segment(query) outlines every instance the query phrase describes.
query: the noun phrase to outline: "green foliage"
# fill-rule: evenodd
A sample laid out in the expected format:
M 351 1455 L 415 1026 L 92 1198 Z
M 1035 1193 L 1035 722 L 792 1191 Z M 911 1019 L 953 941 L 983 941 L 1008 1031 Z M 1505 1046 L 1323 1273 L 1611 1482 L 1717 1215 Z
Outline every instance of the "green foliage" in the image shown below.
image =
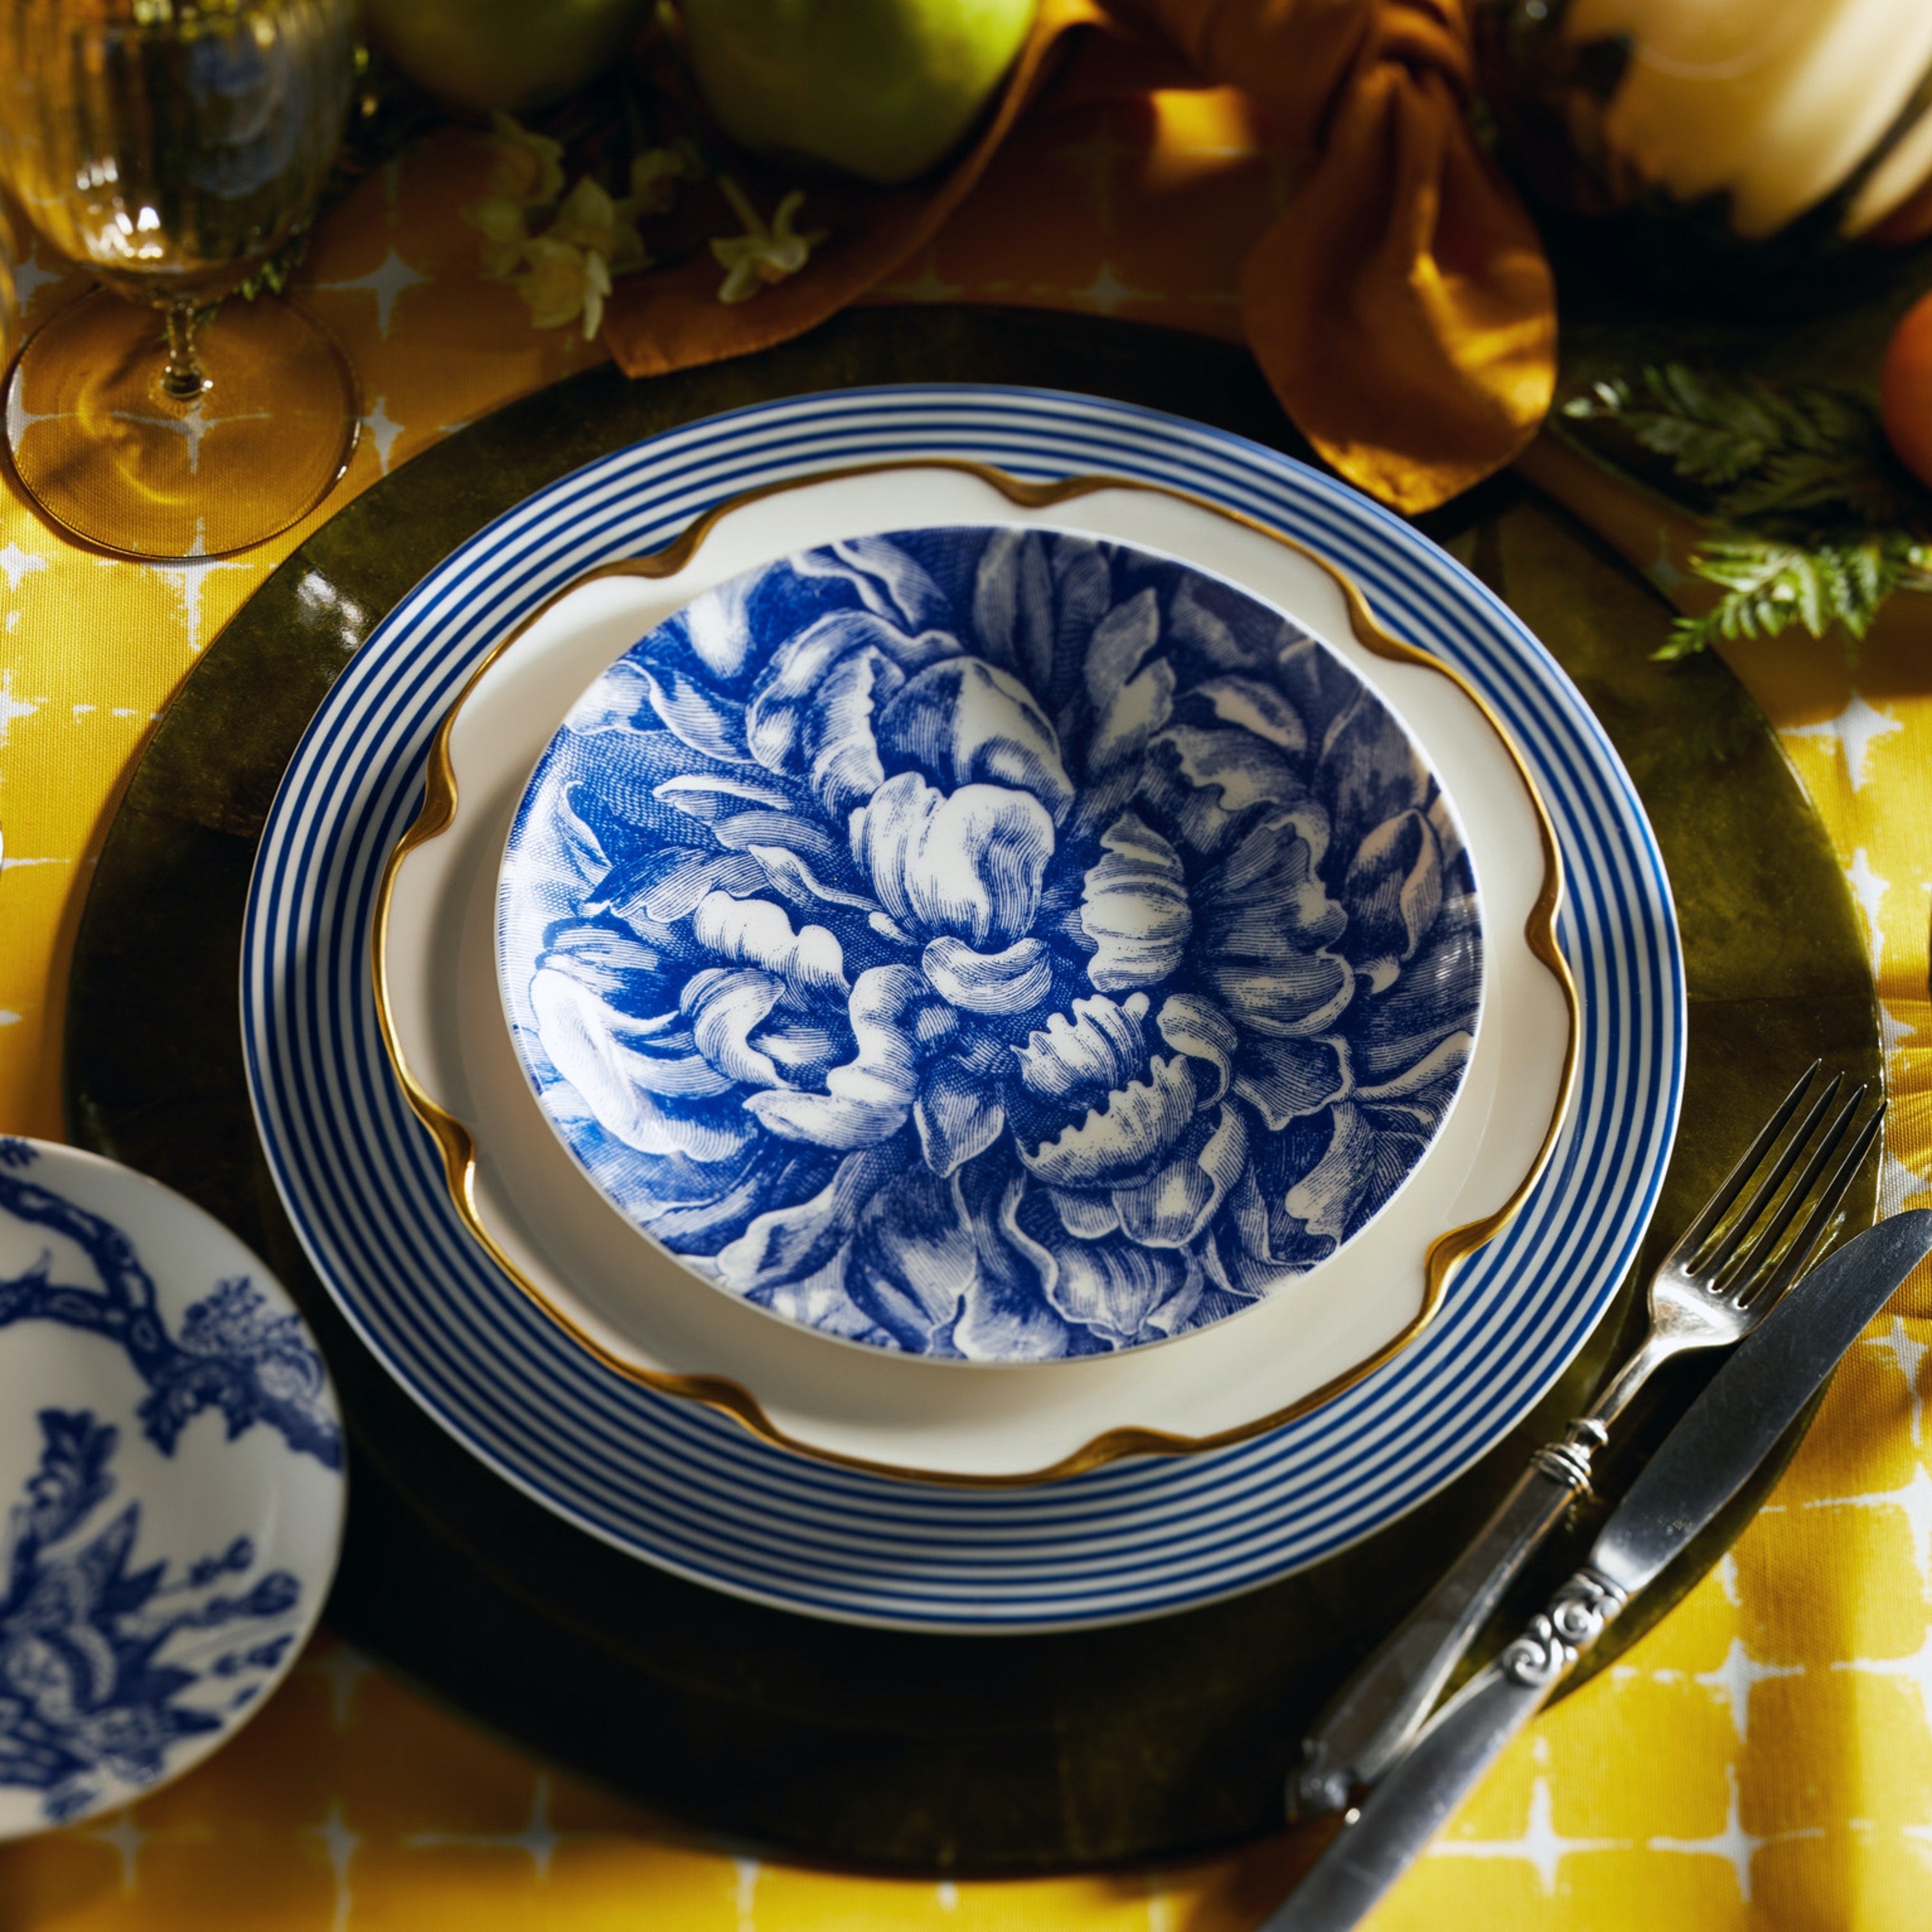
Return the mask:
M 1601 381 L 1563 406 L 1568 418 L 1618 424 L 1644 449 L 1670 460 L 1674 476 L 1707 498 L 1711 529 L 1690 560 L 1692 569 L 1724 593 L 1708 614 L 1679 619 L 1660 656 L 1678 658 L 1706 649 L 1714 640 L 1771 637 L 1798 622 L 1816 638 L 1837 621 L 1854 637 L 1863 637 L 1884 600 L 1898 589 L 1932 590 L 1932 496 L 1892 454 L 1874 410 L 1858 397 L 1818 384 L 1782 384 L 1672 364 L 1646 368 L 1637 379 Z
M 293 233 L 279 250 L 267 258 L 250 277 L 233 292 L 237 298 L 252 301 L 265 293 L 278 296 L 284 292 L 290 277 L 307 254 L 311 230 L 306 224 Z
M 1797 621 L 1817 638 L 1836 620 L 1855 637 L 1863 637 L 1885 599 L 1898 588 L 1932 588 L 1932 548 L 1903 530 L 1886 528 L 1848 541 L 1822 538 L 1797 544 L 1754 534 L 1714 535 L 1701 543 L 1691 560 L 1696 574 L 1723 587 L 1725 594 L 1712 610 L 1701 616 L 1679 617 L 1660 656 L 1675 658 L 1701 650 L 1716 640 L 1773 636 Z

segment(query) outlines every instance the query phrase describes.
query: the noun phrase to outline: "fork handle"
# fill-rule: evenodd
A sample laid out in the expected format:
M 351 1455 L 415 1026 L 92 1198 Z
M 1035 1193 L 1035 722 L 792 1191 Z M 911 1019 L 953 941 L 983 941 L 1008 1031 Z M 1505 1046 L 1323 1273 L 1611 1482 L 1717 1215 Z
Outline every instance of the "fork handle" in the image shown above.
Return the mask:
M 1616 1421 L 1658 1366 L 1666 1360 L 1698 1344 L 1684 1336 L 1660 1333 L 1654 1325 L 1641 1346 L 1625 1361 L 1590 1407 L 1582 1421 L 1571 1424 L 1570 1436 L 1574 1440 L 1577 1429 L 1586 1423 L 1606 1426 Z
M 1435 1704 L 1457 1664 L 1532 1552 L 1589 1484 L 1592 1451 L 1605 1440 L 1605 1428 L 1593 1414 L 1573 1422 L 1564 1440 L 1538 1448 L 1509 1494 L 1451 1569 L 1349 1679 L 1304 1742 L 1303 1761 L 1288 1780 L 1287 1811 L 1292 1822 L 1343 1808 L 1360 1787 L 1372 1783 L 1406 1749 Z

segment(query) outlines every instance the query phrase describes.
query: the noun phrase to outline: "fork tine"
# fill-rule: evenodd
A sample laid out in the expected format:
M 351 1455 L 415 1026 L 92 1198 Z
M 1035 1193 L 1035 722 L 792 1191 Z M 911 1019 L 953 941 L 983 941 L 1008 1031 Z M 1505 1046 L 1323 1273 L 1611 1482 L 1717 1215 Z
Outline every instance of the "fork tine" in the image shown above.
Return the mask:
M 1822 1060 L 1814 1060 L 1730 1172 L 1666 1259 L 1665 1266 L 1686 1264 L 1704 1244 L 1775 1140 L 1822 1066 Z
M 1726 1232 L 1717 1240 L 1698 1270 L 1712 1280 L 1727 1271 L 1731 1262 L 1750 1234 L 1757 1217 L 1771 1207 L 1786 1176 L 1806 1148 L 1819 1123 L 1836 1100 L 1844 1084 L 1844 1076 L 1836 1075 L 1800 1119 L 1776 1160 L 1753 1190 Z
M 1814 1185 L 1843 1139 L 1868 1090 L 1862 1084 L 1828 1125 L 1777 1211 L 1748 1249 L 1711 1284 L 1712 1292 L 1724 1296 L 1749 1285 L 1751 1278 L 1771 1256 L 1784 1231 L 1808 1200 Z
M 1804 1151 L 1819 1123 L 1837 1099 L 1844 1082 L 1841 1073 L 1832 1078 L 1802 1115 L 1768 1172 L 1760 1178 L 1727 1230 L 1716 1239 L 1709 1252 L 1694 1264 L 1690 1271 L 1712 1277 L 1722 1272 L 1748 1237 L 1757 1218 L 1771 1204 L 1784 1180 Z
M 1861 1130 L 1824 1187 L 1811 1213 L 1800 1228 L 1785 1256 L 1752 1299 L 1756 1303 L 1779 1297 L 1798 1279 L 1816 1243 L 1853 1179 L 1877 1134 L 1888 1104 L 1882 1099 L 1874 1114 Z

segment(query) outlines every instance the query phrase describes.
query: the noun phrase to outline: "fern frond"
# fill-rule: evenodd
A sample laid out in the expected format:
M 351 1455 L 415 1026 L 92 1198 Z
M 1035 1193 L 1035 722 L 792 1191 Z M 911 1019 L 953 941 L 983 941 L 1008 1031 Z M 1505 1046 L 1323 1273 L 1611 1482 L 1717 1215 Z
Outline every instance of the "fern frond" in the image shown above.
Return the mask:
M 1890 514 L 1910 485 L 1892 459 L 1872 411 L 1855 396 L 1820 385 L 1775 386 L 1761 378 L 1703 373 L 1675 363 L 1648 367 L 1640 374 L 1645 397 L 1625 378 L 1598 382 L 1564 407 L 1572 419 L 1618 421 L 1646 450 L 1671 458 L 1675 475 L 1694 484 L 1721 493 L 1716 510 L 1720 520 L 1826 504 L 1842 504 L 1863 514 L 1880 505 Z
M 1713 535 L 1690 559 L 1695 573 L 1724 589 L 1725 594 L 1712 610 L 1698 616 L 1679 618 L 1659 656 L 1673 658 L 1696 652 L 1718 640 L 1771 638 L 1799 622 L 1814 638 L 1821 638 L 1835 621 L 1856 638 L 1864 638 L 1886 599 L 1897 589 L 1930 583 L 1928 548 L 1906 532 L 1895 530 L 1841 534 L 1828 539 L 1802 543 L 1734 531 Z
M 1564 413 L 1576 420 L 1616 421 L 1650 452 L 1670 458 L 1676 476 L 1701 487 L 1721 488 L 1757 467 L 1786 440 L 1786 427 L 1747 392 L 1716 392 L 1684 364 L 1647 368 L 1642 374 L 1645 400 L 1627 379 L 1602 381 L 1564 406 Z
M 1819 638 L 1835 622 L 1862 638 L 1886 598 L 1897 589 L 1932 590 L 1932 495 L 1904 470 L 1889 449 L 1874 410 L 1856 395 L 1820 384 L 1786 384 L 1672 363 L 1644 368 L 1637 377 L 1601 380 L 1564 406 L 1573 420 L 1615 421 L 1648 452 L 1669 458 L 1676 476 L 1710 493 L 1711 532 L 1690 559 L 1692 569 L 1725 593 L 1709 613 L 1678 620 L 1660 656 L 1682 657 L 1721 640 L 1770 638 L 1797 623 Z

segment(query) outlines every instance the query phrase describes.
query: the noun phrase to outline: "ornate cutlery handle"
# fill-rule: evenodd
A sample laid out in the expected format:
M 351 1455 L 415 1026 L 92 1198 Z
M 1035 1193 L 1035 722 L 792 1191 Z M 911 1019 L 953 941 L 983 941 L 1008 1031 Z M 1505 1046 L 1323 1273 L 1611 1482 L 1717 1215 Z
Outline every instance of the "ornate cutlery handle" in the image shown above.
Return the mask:
M 1487 1524 L 1428 1595 L 1352 1676 L 1304 1741 L 1303 1761 L 1288 1780 L 1286 1809 L 1292 1821 L 1345 1808 L 1359 1787 L 1374 1782 L 1402 1752 L 1425 1720 L 1456 1665 L 1528 1557 L 1590 1481 L 1592 1453 L 1606 1437 L 1604 1424 L 1594 1413 L 1572 1423 L 1564 1441 L 1541 1448 Z
M 1522 1728 L 1628 1600 L 1621 1589 L 1587 1567 L 1573 1575 L 1525 1630 L 1431 1719 L 1415 1742 L 1364 1801 L 1359 1816 L 1343 1828 L 1262 1932 L 1343 1932 L 1358 1922 L 1446 1822 L 1514 1735 Z

